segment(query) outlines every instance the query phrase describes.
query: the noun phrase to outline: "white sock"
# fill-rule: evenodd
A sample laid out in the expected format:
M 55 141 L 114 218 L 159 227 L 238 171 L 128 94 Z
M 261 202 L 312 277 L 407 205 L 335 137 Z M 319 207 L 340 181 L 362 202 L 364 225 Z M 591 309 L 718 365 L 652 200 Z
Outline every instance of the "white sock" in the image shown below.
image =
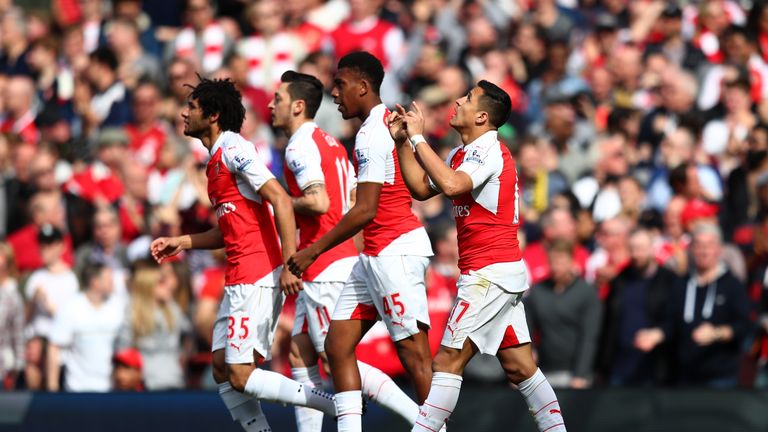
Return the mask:
M 380 370 L 362 362 L 358 361 L 357 364 L 360 371 L 363 394 L 379 404 L 402 417 L 412 426 L 418 417 L 419 411 L 418 405 L 399 388 L 389 376 Z
M 271 429 L 264 414 L 261 409 L 260 402 L 254 397 L 237 392 L 231 386 L 229 382 L 219 384 L 219 394 L 230 413 L 234 421 L 240 423 L 244 430 L 248 432 L 271 432 Z
M 323 417 L 323 413 L 314 409 L 296 406 L 295 411 L 298 432 L 320 432 L 322 428 Z M 316 365 L 311 367 L 296 368 L 292 368 L 292 375 L 295 380 L 300 383 L 318 389 L 322 389 L 322 380 L 319 371 L 319 367 Z
M 454 409 L 458 400 L 462 382 L 462 377 L 458 375 L 448 373 L 436 372 L 433 375 L 431 387 L 428 397 L 424 403 L 420 408 L 419 416 L 412 430 L 414 432 L 436 432 L 441 430 Z
M 556 432 L 564 432 L 566 431 L 558 400 L 551 386 L 542 372 L 538 368 L 534 375 L 522 382 L 518 384 L 518 388 L 525 400 L 531 413 L 534 417 L 539 431 Z
M 359 389 L 353 391 L 340 392 L 335 395 L 336 403 L 336 408 L 338 416 L 337 421 L 337 428 L 338 432 L 362 432 L 361 424 L 362 408 L 362 393 Z
M 300 383 L 277 373 L 256 368 L 249 377 L 245 387 L 245 393 L 252 395 L 260 400 L 313 408 L 332 416 L 336 415 L 333 395 L 326 393 L 307 384 Z

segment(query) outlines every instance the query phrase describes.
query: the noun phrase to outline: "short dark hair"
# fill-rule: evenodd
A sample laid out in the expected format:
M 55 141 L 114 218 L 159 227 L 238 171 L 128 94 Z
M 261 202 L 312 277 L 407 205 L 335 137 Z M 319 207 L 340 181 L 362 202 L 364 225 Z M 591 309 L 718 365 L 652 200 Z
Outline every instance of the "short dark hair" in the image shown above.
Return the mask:
M 211 79 L 200 77 L 198 74 L 199 82 L 197 86 L 185 84 L 193 90 L 188 97 L 191 99 L 196 99 L 201 108 L 205 117 L 215 114 L 219 114 L 218 126 L 223 130 L 239 133 L 245 117 L 245 108 L 242 102 L 242 96 L 235 86 L 233 82 L 228 79 Z
M 511 113 L 511 100 L 508 94 L 503 90 L 494 84 L 485 80 L 480 80 L 477 85 L 483 90 L 483 94 L 479 99 L 479 107 L 483 110 L 488 112 L 491 124 L 496 128 L 498 128 L 505 124 Z
M 549 245 L 547 249 L 547 253 L 563 253 L 569 256 L 572 256 L 574 251 L 574 245 L 570 241 L 563 239 L 554 239 Z
M 281 77 L 281 81 L 288 84 L 287 89 L 292 101 L 301 100 L 305 101 L 305 116 L 310 119 L 314 117 L 321 105 L 323 93 L 323 84 L 314 76 L 289 70 L 283 73 Z
M 346 68 L 353 70 L 359 74 L 371 84 L 375 94 L 379 95 L 381 86 L 384 76 L 384 70 L 381 62 L 373 55 L 368 52 L 362 51 L 357 51 L 346 55 L 339 60 L 338 67 L 339 70 Z
M 90 61 L 91 60 L 107 66 L 113 71 L 116 71 L 118 67 L 118 61 L 116 55 L 113 50 L 107 47 L 102 46 L 93 51 L 89 56 Z
M 81 285 L 84 289 L 88 289 L 91 283 L 94 279 L 98 278 L 107 267 L 105 264 L 99 261 L 94 261 L 85 266 L 81 272 L 80 277 L 81 281 Z

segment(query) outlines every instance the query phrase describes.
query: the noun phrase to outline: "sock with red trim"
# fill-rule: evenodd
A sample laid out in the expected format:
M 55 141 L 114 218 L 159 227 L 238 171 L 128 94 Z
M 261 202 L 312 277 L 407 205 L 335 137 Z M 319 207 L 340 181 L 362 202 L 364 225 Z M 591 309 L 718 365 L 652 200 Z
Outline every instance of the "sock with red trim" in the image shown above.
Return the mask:
M 336 393 L 335 398 L 337 417 L 337 428 L 338 432 L 361 432 L 362 428 L 361 424 L 362 408 L 362 393 L 359 389 L 355 391 L 348 391 Z
M 401 390 L 389 376 L 380 370 L 362 362 L 358 361 L 357 363 L 360 371 L 363 394 L 380 405 L 397 414 L 406 420 L 412 426 L 415 422 L 419 413 L 419 408 L 417 404 Z
M 323 417 L 323 413 L 314 409 L 296 406 L 295 409 L 295 414 L 298 432 L 320 432 L 322 429 Z M 318 389 L 322 389 L 322 379 L 319 372 L 319 368 L 316 364 L 315 366 L 299 368 L 292 368 L 292 378 L 302 384 Z
M 440 431 L 456 406 L 458 400 L 462 382 L 462 377 L 458 375 L 448 373 L 434 372 L 430 392 L 424 404 L 420 407 L 419 416 L 411 432 L 436 432 Z
M 540 432 L 564 432 L 566 431 L 558 400 L 551 386 L 542 372 L 538 368 L 533 376 L 518 384 L 519 389 L 527 404 Z

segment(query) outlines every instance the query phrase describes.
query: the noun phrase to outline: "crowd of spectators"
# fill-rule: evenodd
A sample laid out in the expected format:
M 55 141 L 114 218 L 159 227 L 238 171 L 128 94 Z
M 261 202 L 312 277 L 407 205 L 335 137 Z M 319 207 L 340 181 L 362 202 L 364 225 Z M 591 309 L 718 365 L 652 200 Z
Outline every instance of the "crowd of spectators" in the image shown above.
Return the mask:
M 761 0 L 385 0 L 166 0 L 53 0 L 46 2 L 0 0 L 0 377 L 4 389 L 89 391 L 203 388 L 210 386 L 210 334 L 224 284 L 222 251 L 192 251 L 159 266 L 149 260 L 149 242 L 156 236 L 204 231 L 216 223 L 206 192 L 206 149 L 184 135 L 181 114 L 189 89 L 201 76 L 232 79 L 240 89 L 248 112 L 241 134 L 253 143 L 264 162 L 281 179 L 286 138 L 271 127 L 267 106 L 283 72 L 292 69 L 318 76 L 328 90 L 315 120 L 350 149 L 358 123 L 342 120 L 329 93 L 337 58 L 355 50 L 367 50 L 381 59 L 386 71 L 381 97 L 388 106 L 417 100 L 425 111 L 427 140 L 444 155 L 461 142 L 448 123 L 456 100 L 481 78 L 498 84 L 511 96 L 514 113 L 498 134 L 515 155 L 519 173 L 520 232 L 531 288 L 525 300 L 537 355 L 552 384 L 563 387 L 684 385 L 768 387 L 768 3 Z M 427 276 L 435 350 L 455 292 L 457 253 L 450 201 L 438 197 L 412 206 L 429 231 L 435 254 Z M 393 375 L 403 373 L 384 329 L 373 329 L 358 356 Z M 282 315 L 270 368 L 284 371 L 293 310 L 289 299 Z M 471 364 L 467 375 L 484 380 L 503 379 L 502 375 Z

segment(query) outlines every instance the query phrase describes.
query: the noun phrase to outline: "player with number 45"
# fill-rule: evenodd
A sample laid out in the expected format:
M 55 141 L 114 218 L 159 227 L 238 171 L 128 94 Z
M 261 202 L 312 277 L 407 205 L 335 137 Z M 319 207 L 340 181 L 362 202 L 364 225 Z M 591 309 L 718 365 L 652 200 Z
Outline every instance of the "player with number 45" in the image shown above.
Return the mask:
M 269 105 L 272 115 L 272 124 L 286 133 L 289 139 L 285 152 L 285 177 L 293 203 L 299 233 L 299 247 L 304 250 L 336 226 L 349 209 L 356 191 L 356 178 L 354 169 L 343 146 L 314 123 L 313 119 L 322 101 L 323 85 L 316 77 L 288 70 L 281 77 L 281 83 Z M 318 366 L 318 357 L 329 373 L 325 344 L 335 306 L 353 267 L 358 263 L 357 250 L 352 240 L 348 238 L 320 255 L 302 274 L 303 288 L 297 298 L 290 359 L 293 379 L 320 389 L 322 382 Z M 375 401 L 403 417 L 412 424 L 418 412 L 418 407 L 386 374 L 367 364 L 358 361 L 362 390 Z M 323 412 L 297 406 L 296 416 L 298 432 L 321 432 Z M 392 297 L 399 316 L 403 315 L 404 306 L 394 293 Z

